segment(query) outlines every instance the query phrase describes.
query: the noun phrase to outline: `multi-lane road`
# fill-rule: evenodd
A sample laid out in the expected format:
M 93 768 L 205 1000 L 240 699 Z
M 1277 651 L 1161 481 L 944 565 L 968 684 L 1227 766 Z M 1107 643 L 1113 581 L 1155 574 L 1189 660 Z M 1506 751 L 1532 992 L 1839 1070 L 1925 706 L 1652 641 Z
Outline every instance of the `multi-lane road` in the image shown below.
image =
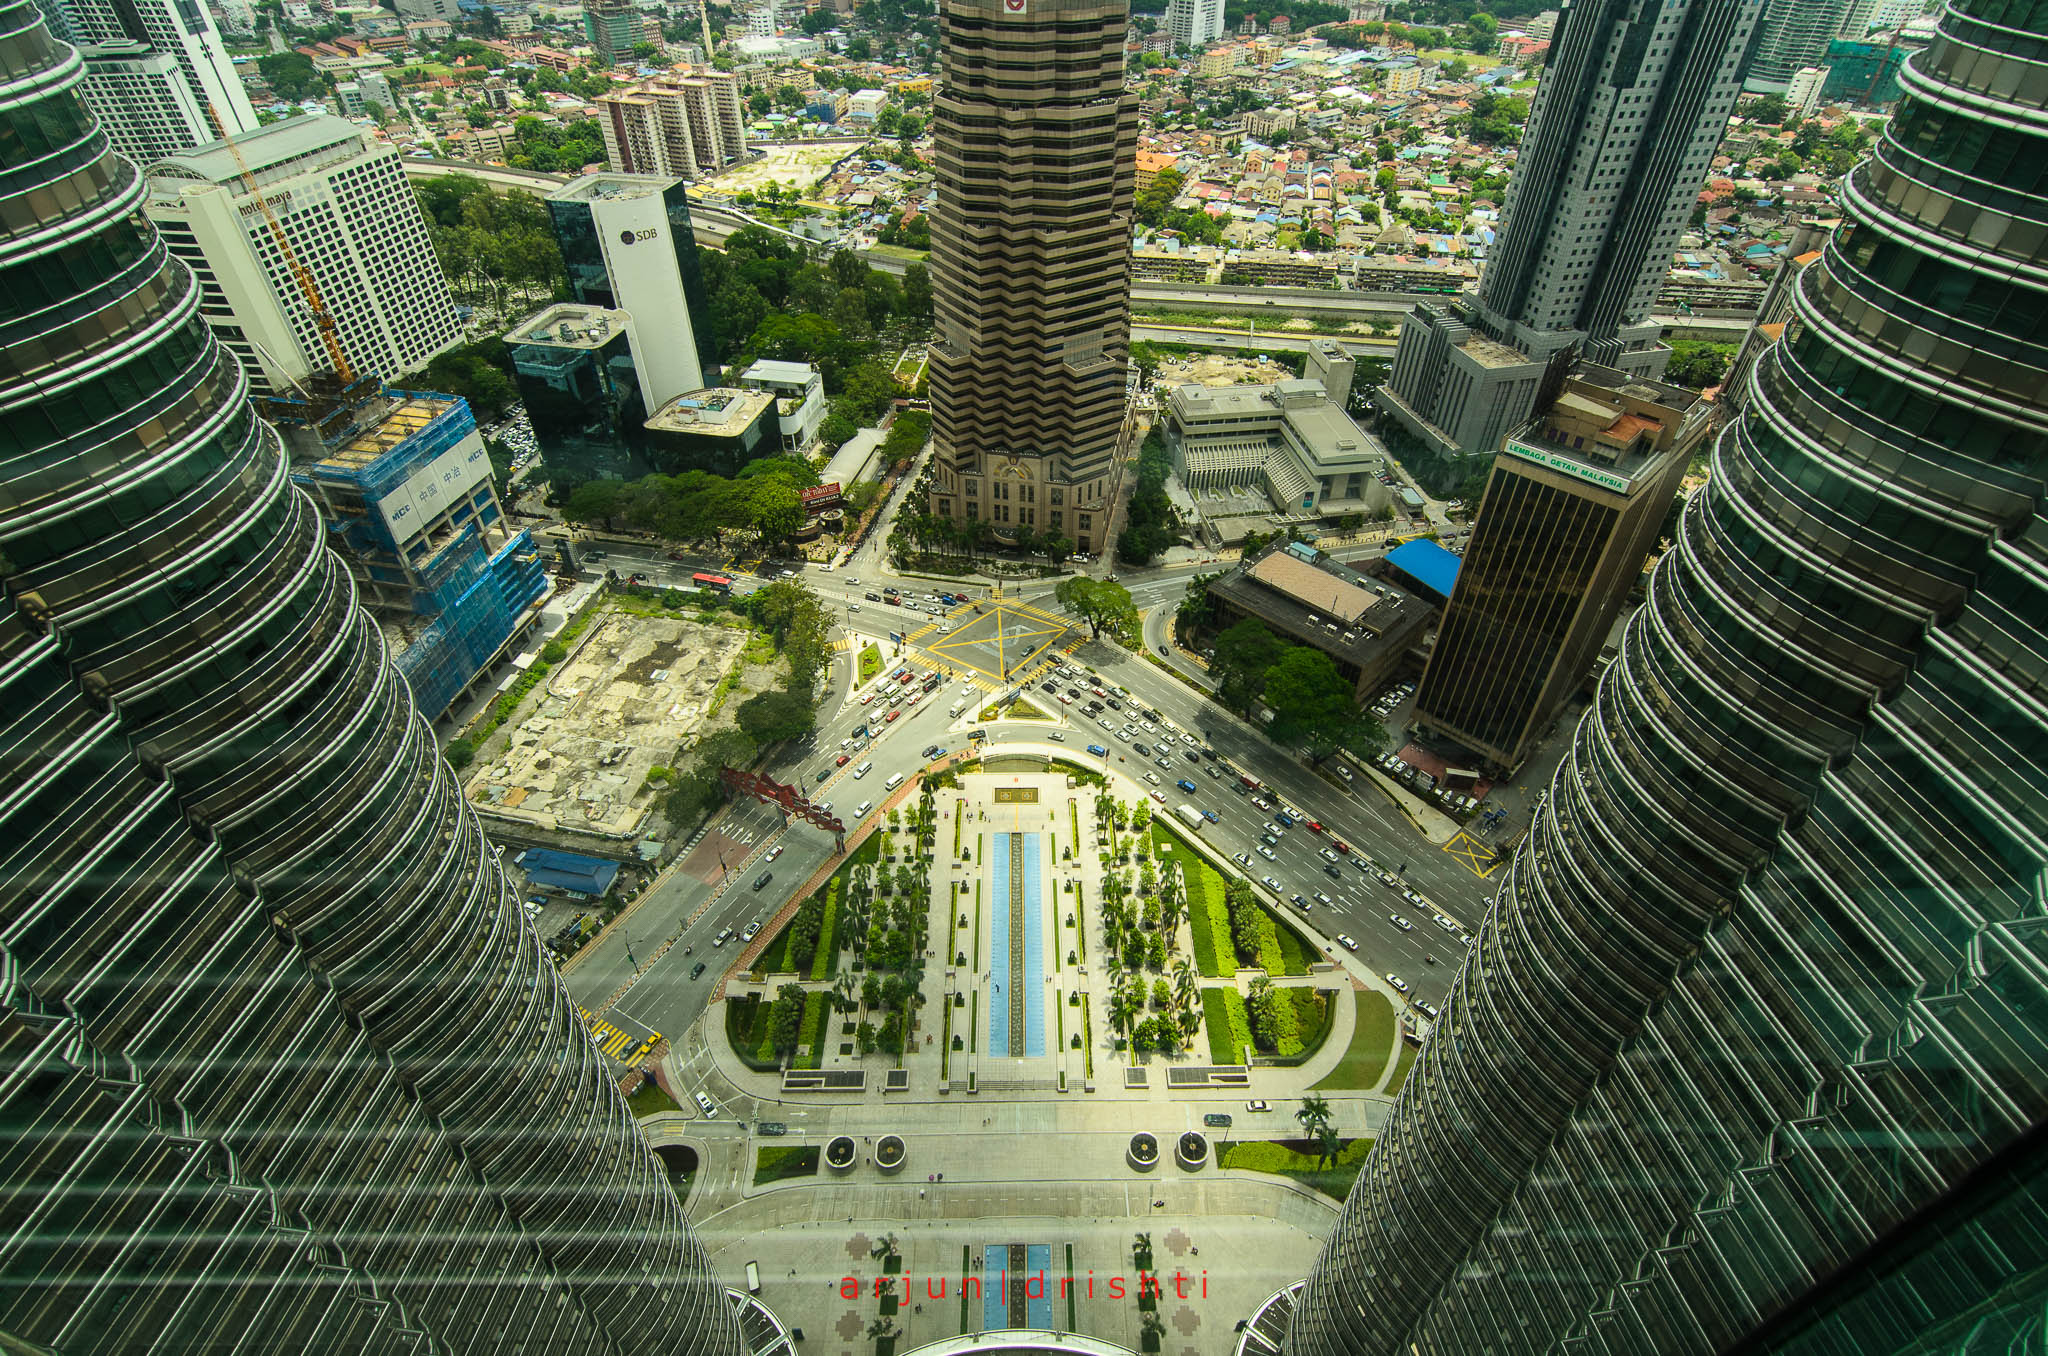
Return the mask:
M 779 756 L 765 771 L 832 807 L 851 829 L 863 802 L 881 803 L 888 778 L 924 768 L 930 748 L 960 749 L 970 728 L 984 728 L 993 745 L 1020 747 L 1093 765 L 1088 744 L 1108 747 L 1107 769 L 1132 780 L 1120 793 L 1131 797 L 1152 790 L 1142 775 L 1156 770 L 1166 799 L 1162 814 L 1183 801 L 1220 815 L 1200 836 L 1223 856 L 1250 855 L 1249 878 L 1278 881 L 1277 906 L 1299 892 L 1314 904 L 1303 921 L 1325 940 L 1347 933 L 1361 944 L 1354 961 L 1376 973 L 1399 973 L 1423 998 L 1440 999 L 1464 953 L 1458 938 L 1431 923 L 1432 908 L 1418 908 L 1349 862 L 1324 860 L 1331 836 L 1374 858 L 1470 933 L 1493 888 L 1458 858 L 1441 851 L 1363 777 L 1349 790 L 1316 773 L 1240 719 L 1121 646 L 1089 640 L 1084 625 L 1054 637 L 1034 673 L 1055 658 L 1086 667 L 1124 708 L 1102 713 L 1120 726 L 1152 712 L 1265 785 L 1269 798 L 1323 824 L 1325 832 L 1287 828 L 1267 860 L 1257 848 L 1273 817 L 1256 809 L 1230 773 L 1212 778 L 1176 738 L 1171 775 L 1134 749 L 1159 743 L 1142 729 L 1127 743 L 1081 712 L 1086 692 L 1071 707 L 1032 684 L 1033 703 L 1058 714 L 1061 722 L 980 722 L 976 717 L 993 694 L 1015 686 L 964 668 L 958 651 L 928 651 L 922 642 L 938 641 L 929 595 L 947 585 L 886 575 L 919 610 L 876 602 L 885 578 L 872 548 L 837 571 L 805 570 L 805 581 L 834 612 L 851 646 L 839 655 L 814 735 Z M 568 978 L 576 999 L 626 1029 L 678 1033 L 696 1018 L 733 949 L 712 945 L 717 934 L 768 918 L 833 855 L 830 836 L 804 822 L 785 827 L 768 807 L 742 804 L 716 822 L 725 865 L 702 880 L 677 872 L 579 962 Z M 608 543 L 604 565 L 660 585 L 683 583 L 706 562 L 675 562 L 653 547 Z M 1140 606 L 1172 607 L 1198 565 L 1124 577 Z M 942 686 L 910 705 L 888 677 L 906 663 L 918 671 L 949 670 Z M 878 642 L 889 661 L 876 683 L 855 687 L 858 646 Z M 1007 589 L 1004 596 L 1057 615 L 1050 580 Z M 890 696 L 863 704 L 859 698 L 885 686 Z M 1184 776 L 1198 787 L 1191 796 L 1173 785 Z M 968 590 L 985 604 L 989 588 L 977 583 Z M 1395 912 L 1415 925 L 1406 931 L 1388 919 Z M 740 589 L 759 587 L 764 579 L 738 579 Z M 887 640 L 890 633 L 912 635 L 908 645 Z

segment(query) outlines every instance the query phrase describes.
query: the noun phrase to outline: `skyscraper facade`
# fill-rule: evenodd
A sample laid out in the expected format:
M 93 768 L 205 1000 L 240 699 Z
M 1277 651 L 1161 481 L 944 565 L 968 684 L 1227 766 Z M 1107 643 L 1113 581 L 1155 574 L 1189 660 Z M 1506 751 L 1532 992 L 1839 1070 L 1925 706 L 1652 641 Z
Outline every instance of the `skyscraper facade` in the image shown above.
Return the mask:
M 1199 49 L 1220 39 L 1223 30 L 1224 16 L 1224 0 L 1168 0 L 1166 18 L 1169 39 L 1174 46 Z
M 734 1314 L 488 846 L 268 428 L 253 416 L 239 366 L 200 317 L 196 282 L 141 215 L 142 173 L 112 155 L 77 92 L 83 67 L 24 0 L 0 0 L 0 131 L 11 172 L 0 188 L 0 301 L 7 313 L 0 377 L 0 583 L 0 763 L 0 900 L 5 1182 L 14 1217 L 0 1246 L 0 1326 L 16 1346 L 73 1352 L 377 1349 L 740 1352 Z
M 1383 403 L 1399 422 L 1441 455 L 1495 451 L 1500 437 L 1529 418 L 1556 355 L 1575 349 L 1595 363 L 1636 375 L 1659 378 L 1669 355 L 1650 312 L 1740 90 L 1740 77 L 1762 0 L 1579 0 L 1564 6 L 1504 203 L 1504 225 L 1484 269 L 1475 303 L 1419 306 L 1405 321 Z
M 260 393 L 282 392 L 333 365 L 293 269 L 241 172 L 245 166 L 334 322 L 338 342 L 355 371 L 396 379 L 461 341 L 453 299 L 433 249 L 422 211 L 408 184 L 395 146 L 366 143 L 361 129 L 337 117 L 289 118 L 235 139 L 240 161 L 223 142 L 148 165 L 149 193 L 144 208 L 168 248 L 190 266 L 200 282 L 202 312 L 241 361 Z
M 143 43 L 125 41 L 89 45 L 80 49 L 87 70 L 81 93 L 116 152 L 143 165 L 216 139 L 204 108 L 197 102 L 182 68 L 174 58 Z
M 139 44 L 173 61 L 193 105 L 204 118 L 205 134 L 174 148 L 180 151 L 222 135 L 253 131 L 260 124 L 207 7 L 195 0 L 42 0 L 43 13 L 55 37 L 84 49 L 104 44 Z M 101 116 L 100 98 L 108 91 L 105 82 L 89 80 L 80 93 L 96 116 Z M 117 101 L 102 120 L 121 122 Z M 174 129 L 155 132 L 158 142 Z M 211 130 L 217 115 L 220 131 Z
M 1123 70 L 1128 8 L 1098 0 L 940 0 L 941 68 L 932 118 L 937 196 L 931 219 L 935 337 L 929 367 L 936 473 L 931 499 L 933 513 L 956 523 L 988 522 L 998 538 L 1060 536 L 1091 552 L 1104 545 L 1126 398 L 1130 248 L 1137 129 L 1135 93 L 1125 88 Z
M 1745 73 L 1745 88 L 1753 92 L 1786 93 L 1796 73 L 1803 68 L 1824 66 L 1829 43 L 1839 36 L 1860 40 L 1867 34 L 1875 8 L 1874 0 L 1767 0 L 1758 27 L 1754 53 Z
M 1530 746 L 1588 677 L 1672 505 L 1689 461 L 1713 427 L 1711 408 L 1696 392 L 1584 364 L 1573 369 L 1547 410 L 1508 438 L 1493 464 L 1471 537 L 1416 695 L 1414 728 L 1460 744 L 1492 776 L 1508 775 L 1520 767 Z
M 633 317 L 640 392 L 649 411 L 686 392 L 700 389 L 716 379 L 719 353 L 684 181 L 657 175 L 599 174 L 583 176 L 548 195 L 547 206 L 574 299 L 582 305 L 627 311 Z
M 1938 1250 L 1857 1311 L 1857 1337 L 1803 1350 L 1904 1351 L 1952 1321 L 1995 1332 L 1997 1306 L 2019 1297 L 2039 1321 L 2039 1244 L 2030 1227 L 2005 1242 L 1955 1227 L 1946 1210 L 1973 1197 L 1989 1212 L 2016 1192 L 1977 1188 L 2019 1173 L 2039 1199 L 2039 1145 L 2048 1115 L 2048 973 L 2040 962 L 2048 829 L 2048 524 L 2041 514 L 2048 448 L 2048 99 L 2048 2 L 1950 0 L 1935 43 L 1906 62 L 1900 115 L 1843 186 L 1844 223 L 1797 281 L 1784 336 L 1749 369 L 1750 399 L 1715 441 L 1709 484 L 1693 498 L 1499 893 L 1294 1312 L 1288 1356 L 1489 1350 L 1677 1353 L 1776 1349 L 1808 1308 L 1846 1302 L 1917 1237 Z

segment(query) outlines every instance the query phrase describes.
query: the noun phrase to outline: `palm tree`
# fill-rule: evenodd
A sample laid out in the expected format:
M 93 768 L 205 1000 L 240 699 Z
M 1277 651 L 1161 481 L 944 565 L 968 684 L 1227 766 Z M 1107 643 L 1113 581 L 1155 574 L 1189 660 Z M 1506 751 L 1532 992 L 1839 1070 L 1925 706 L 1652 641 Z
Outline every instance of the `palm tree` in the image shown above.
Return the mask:
M 1173 980 L 1177 999 L 1183 1007 L 1191 1007 L 1195 999 L 1197 988 L 1196 978 L 1193 968 L 1185 956 L 1176 957 L 1173 969 Z
M 1295 1114 L 1310 1137 L 1319 1137 L 1329 1130 L 1332 1114 L 1330 1106 L 1326 1099 L 1319 1096 L 1303 1096 L 1301 1108 Z

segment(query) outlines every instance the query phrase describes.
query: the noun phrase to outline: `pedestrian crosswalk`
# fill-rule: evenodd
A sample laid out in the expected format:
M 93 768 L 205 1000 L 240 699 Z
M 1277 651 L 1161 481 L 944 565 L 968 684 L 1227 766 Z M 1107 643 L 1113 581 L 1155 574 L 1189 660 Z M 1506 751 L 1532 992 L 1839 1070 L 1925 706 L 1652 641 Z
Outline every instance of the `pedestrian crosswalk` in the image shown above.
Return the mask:
M 576 1011 L 590 1033 L 600 1052 L 609 1058 L 629 1066 L 637 1063 L 660 1040 L 659 1033 L 652 1033 L 644 1039 L 635 1037 L 578 1005 Z

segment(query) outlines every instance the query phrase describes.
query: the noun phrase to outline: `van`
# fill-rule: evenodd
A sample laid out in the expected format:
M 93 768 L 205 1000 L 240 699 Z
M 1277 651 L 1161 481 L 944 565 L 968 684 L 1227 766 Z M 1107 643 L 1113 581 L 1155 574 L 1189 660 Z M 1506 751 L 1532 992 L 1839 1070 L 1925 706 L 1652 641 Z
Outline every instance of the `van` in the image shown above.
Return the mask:
M 905 781 L 906 777 L 904 773 L 898 772 L 890 777 L 885 784 L 885 790 L 893 790 L 899 786 Z
M 864 761 L 856 767 L 853 775 L 855 779 L 859 779 L 863 777 L 872 770 L 872 761 Z
M 753 1295 L 759 1295 L 761 1287 L 759 1266 L 757 1261 L 750 1260 L 745 1265 L 745 1275 L 748 1292 Z
M 856 807 L 854 814 L 856 819 L 864 818 L 868 814 L 872 808 L 874 802 L 865 800 Z
M 956 700 L 949 709 L 948 714 L 950 718 L 957 718 L 965 708 L 966 703 L 964 699 L 962 700 Z

